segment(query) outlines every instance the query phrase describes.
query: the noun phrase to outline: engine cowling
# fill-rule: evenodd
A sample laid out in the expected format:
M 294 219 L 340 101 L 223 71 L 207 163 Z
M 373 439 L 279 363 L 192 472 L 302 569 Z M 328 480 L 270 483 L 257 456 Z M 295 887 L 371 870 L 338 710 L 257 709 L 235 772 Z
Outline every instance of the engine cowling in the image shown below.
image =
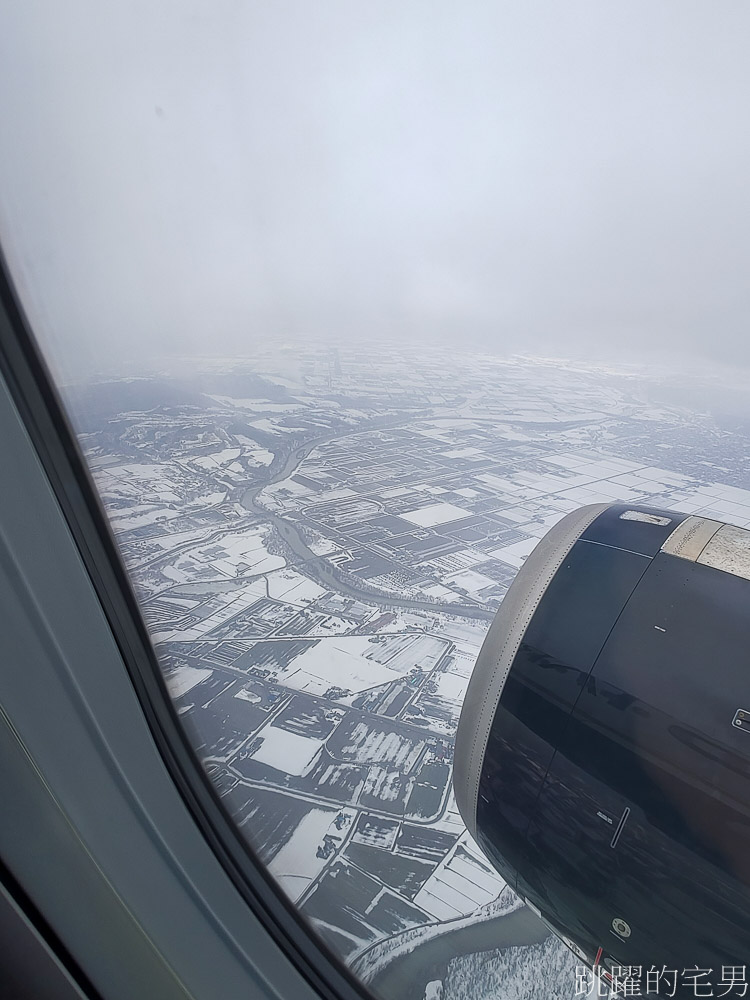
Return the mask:
M 468 829 L 504 878 L 586 962 L 676 968 L 745 965 L 750 952 L 750 532 L 719 521 L 641 506 L 593 505 L 570 513 L 539 542 L 517 575 L 484 641 L 464 702 L 456 740 L 454 782 L 457 803 Z

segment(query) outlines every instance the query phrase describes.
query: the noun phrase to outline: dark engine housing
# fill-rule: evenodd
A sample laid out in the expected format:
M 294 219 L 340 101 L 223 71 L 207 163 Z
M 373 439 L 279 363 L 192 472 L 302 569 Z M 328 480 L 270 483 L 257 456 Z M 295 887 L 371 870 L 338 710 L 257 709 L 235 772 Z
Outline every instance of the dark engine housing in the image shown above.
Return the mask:
M 471 833 L 504 878 L 587 963 L 711 969 L 750 961 L 750 531 L 701 517 L 642 507 L 595 505 L 570 513 L 541 540 L 516 577 L 486 638 L 466 695 L 456 741 L 454 784 L 459 809 Z

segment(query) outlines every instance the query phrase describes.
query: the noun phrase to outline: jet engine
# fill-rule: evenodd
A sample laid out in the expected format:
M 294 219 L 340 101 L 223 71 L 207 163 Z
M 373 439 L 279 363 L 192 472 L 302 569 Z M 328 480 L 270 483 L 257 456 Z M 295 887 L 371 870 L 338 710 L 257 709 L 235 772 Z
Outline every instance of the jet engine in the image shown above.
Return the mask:
M 714 969 L 750 963 L 750 531 L 712 519 L 642 506 L 592 505 L 568 514 L 539 542 L 515 578 L 486 637 L 465 697 L 455 747 L 454 787 L 458 806 L 469 831 L 507 882 L 585 962 L 592 965 Z

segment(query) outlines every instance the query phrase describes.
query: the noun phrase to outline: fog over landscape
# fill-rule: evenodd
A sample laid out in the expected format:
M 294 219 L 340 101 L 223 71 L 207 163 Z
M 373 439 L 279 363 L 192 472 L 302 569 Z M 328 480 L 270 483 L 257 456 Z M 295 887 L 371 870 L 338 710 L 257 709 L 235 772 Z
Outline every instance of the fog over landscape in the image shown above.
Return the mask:
M 739 2 L 525 3 L 256 3 L 135 2 L 124 5 L 76 0 L 64 5 L 32 0 L 9 11 L 0 48 L 0 111 L 4 124 L 0 223 L 15 275 L 35 323 L 48 334 L 64 373 L 151 353 L 245 353 L 268 338 L 438 342 L 491 350 L 625 358 L 703 355 L 725 363 L 748 362 L 746 261 L 749 257 L 747 92 L 750 75 L 745 47 L 750 11 Z
M 0 47 L 0 241 L 21 302 L 58 385 L 138 598 L 173 705 L 213 786 L 250 848 L 330 952 L 384 1000 L 572 998 L 576 959 L 495 872 L 463 825 L 452 787 L 454 743 L 461 706 L 483 639 L 517 572 L 548 530 L 584 503 L 651 505 L 750 527 L 750 395 L 747 391 L 750 230 L 747 42 L 750 7 L 740 2 L 411 2 L 113 2 L 30 0 L 5 12 Z

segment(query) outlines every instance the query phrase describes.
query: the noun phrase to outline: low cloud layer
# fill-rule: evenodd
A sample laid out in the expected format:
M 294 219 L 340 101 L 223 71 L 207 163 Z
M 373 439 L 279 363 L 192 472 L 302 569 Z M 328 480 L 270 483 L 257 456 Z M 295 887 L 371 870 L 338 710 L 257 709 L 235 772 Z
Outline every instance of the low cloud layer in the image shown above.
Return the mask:
M 0 226 L 4 245 L 33 322 L 63 368 L 156 352 L 247 352 L 258 338 L 343 337 L 377 342 L 406 337 L 507 350 L 645 358 L 652 349 L 750 364 L 748 260 L 750 256 L 748 103 L 750 68 L 746 55 L 750 10 L 745 3 L 653 2 L 484 3 L 214 2 L 53 3 L 30 0 L 3 12 L 0 46 Z

